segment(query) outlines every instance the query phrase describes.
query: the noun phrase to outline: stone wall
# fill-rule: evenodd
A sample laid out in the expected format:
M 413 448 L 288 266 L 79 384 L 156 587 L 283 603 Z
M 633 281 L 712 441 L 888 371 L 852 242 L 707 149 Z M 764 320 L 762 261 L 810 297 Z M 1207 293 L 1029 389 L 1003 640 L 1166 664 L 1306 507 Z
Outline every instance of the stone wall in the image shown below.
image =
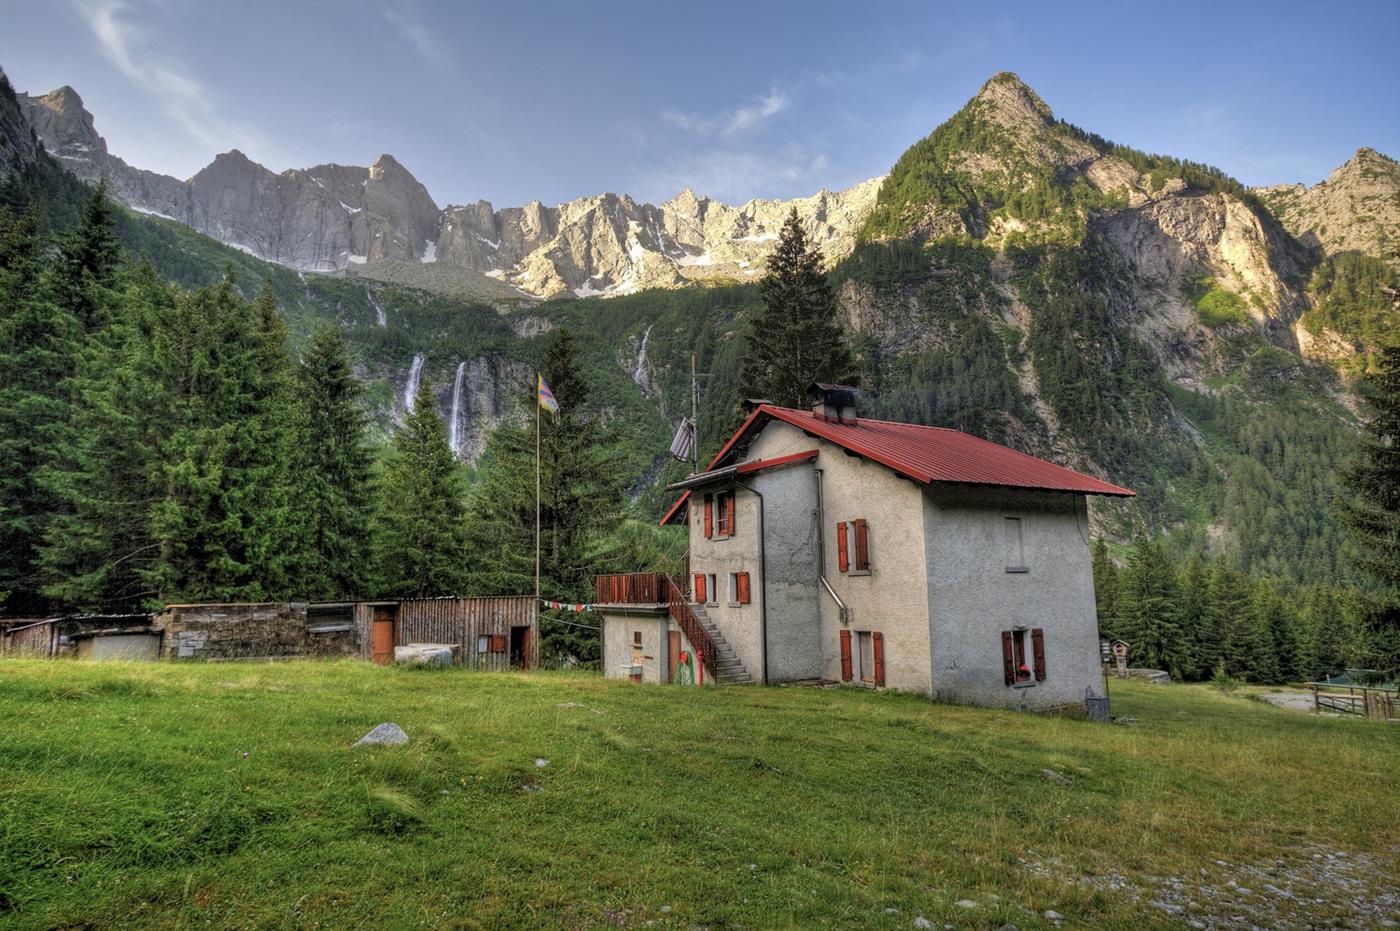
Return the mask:
M 264 603 L 260 604 L 227 604 L 171 605 L 155 618 L 155 624 L 164 634 L 161 651 L 163 658 L 179 660 L 225 660 L 274 658 L 355 656 L 359 654 L 359 637 L 348 613 L 344 621 L 316 616 L 308 619 L 307 605 L 300 603 Z

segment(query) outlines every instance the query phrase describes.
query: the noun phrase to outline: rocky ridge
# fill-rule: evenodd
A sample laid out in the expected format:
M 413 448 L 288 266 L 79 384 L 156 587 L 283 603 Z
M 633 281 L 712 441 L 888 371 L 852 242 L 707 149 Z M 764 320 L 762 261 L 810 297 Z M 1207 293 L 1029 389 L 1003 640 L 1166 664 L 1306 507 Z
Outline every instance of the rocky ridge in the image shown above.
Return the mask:
M 796 208 L 823 253 L 832 263 L 848 253 L 880 187 L 878 178 L 841 192 L 824 192 L 790 201 L 754 200 L 734 208 L 686 190 L 660 206 L 636 202 L 631 196 L 606 193 L 548 207 L 539 202 L 498 209 L 485 201 L 439 209 L 423 186 L 389 154 L 367 168 L 332 164 L 274 173 L 235 150 L 222 154 L 187 182 L 135 168 L 110 153 L 77 92 L 66 86 L 41 96 L 16 95 L 28 122 L 50 153 L 84 181 L 106 178 L 113 193 L 135 210 L 175 220 L 263 259 L 305 272 L 347 272 L 464 296 L 493 298 L 621 295 L 652 287 L 679 287 L 696 280 L 757 277 L 789 211 Z M 414 269 L 411 263 L 452 269 Z
M 1301 184 L 1281 185 L 1253 189 L 1271 211 L 1298 240 L 1306 245 L 1320 247 L 1330 254 L 1355 251 L 1383 259 L 1400 271 L 1400 163 L 1370 148 L 1362 147 L 1352 158 L 1332 172 L 1326 180 L 1309 188 Z

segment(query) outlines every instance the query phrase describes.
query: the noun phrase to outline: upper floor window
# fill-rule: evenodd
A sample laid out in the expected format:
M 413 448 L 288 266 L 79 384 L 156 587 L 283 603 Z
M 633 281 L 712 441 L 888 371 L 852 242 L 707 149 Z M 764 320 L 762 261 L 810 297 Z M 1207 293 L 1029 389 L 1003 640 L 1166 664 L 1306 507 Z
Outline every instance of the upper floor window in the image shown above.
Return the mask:
M 869 527 L 866 519 L 856 519 L 850 522 L 838 522 L 836 526 L 837 558 L 839 573 L 863 574 L 871 572 Z
M 1004 521 L 1004 532 L 1006 563 L 1006 572 L 1013 573 L 1023 573 L 1029 571 L 1026 563 L 1023 524 L 1021 517 L 1007 517 Z
M 726 538 L 733 535 L 735 527 L 735 494 L 732 490 L 715 494 L 705 494 L 703 501 L 703 520 L 704 534 L 706 538 Z

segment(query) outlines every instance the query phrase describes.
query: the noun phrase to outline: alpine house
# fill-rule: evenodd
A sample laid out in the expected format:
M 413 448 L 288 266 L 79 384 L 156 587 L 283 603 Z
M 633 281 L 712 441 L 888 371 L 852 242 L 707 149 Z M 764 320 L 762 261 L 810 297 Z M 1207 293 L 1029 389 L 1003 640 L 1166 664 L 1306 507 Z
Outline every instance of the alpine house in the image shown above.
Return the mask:
M 1091 564 L 1087 495 L 1133 496 L 1129 490 L 956 430 L 858 418 L 854 389 L 818 384 L 811 411 L 754 402 L 749 417 L 705 470 L 670 487 L 683 492 L 661 523 L 689 523 L 689 577 L 600 577 L 606 675 L 661 682 L 710 678 L 723 682 L 843 682 L 925 693 L 943 700 L 992 706 L 1046 708 L 1076 704 L 1101 688 L 1100 652 Z

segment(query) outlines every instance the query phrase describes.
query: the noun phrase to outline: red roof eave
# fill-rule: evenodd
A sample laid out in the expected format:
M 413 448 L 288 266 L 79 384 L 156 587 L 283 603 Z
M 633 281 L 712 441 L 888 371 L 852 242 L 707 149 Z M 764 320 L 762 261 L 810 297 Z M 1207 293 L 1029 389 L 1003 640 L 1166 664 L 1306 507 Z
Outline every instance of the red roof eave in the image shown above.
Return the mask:
M 812 449 L 798 453 L 766 460 L 756 460 L 738 465 L 733 471 L 738 475 L 749 475 L 817 459 L 819 449 Z M 689 499 L 691 492 L 687 489 L 661 520 L 658 525 L 665 526 L 672 522 Z

